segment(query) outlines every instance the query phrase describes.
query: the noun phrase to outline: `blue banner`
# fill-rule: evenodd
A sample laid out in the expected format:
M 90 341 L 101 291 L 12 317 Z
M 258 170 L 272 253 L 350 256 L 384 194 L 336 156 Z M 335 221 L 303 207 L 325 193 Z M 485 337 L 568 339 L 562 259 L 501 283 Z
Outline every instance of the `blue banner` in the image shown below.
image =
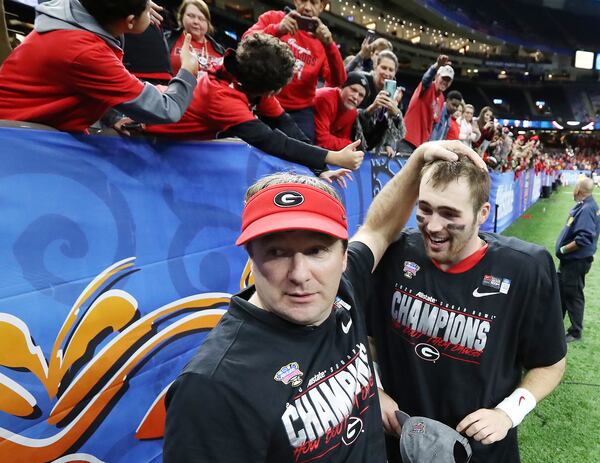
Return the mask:
M 561 181 L 562 181 L 563 185 L 574 185 L 577 180 L 580 176 L 586 176 L 591 177 L 591 170 L 564 170 L 559 173 Z
M 79 137 L 61 133 L 0 129 L 2 168 L 0 176 L 0 201 L 3 213 L 0 254 L 3 269 L 0 290 L 0 462 L 85 461 L 128 462 L 160 461 L 164 392 L 226 308 L 230 295 L 246 285 L 246 252 L 233 245 L 239 231 L 244 192 L 249 185 L 265 174 L 288 169 L 309 174 L 309 170 L 260 153 L 246 144 L 221 142 L 149 144 L 146 140 L 83 136 Z M 376 183 L 368 160 L 341 194 L 347 206 L 350 226 L 353 232 L 363 220 Z

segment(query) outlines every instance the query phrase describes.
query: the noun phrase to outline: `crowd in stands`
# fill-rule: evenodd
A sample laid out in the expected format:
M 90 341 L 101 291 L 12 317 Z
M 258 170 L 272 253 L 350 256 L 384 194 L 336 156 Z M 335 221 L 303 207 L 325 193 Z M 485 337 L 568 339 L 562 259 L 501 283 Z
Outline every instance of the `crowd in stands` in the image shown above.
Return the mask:
M 149 0 L 54 0 L 38 5 L 34 31 L 7 58 L 0 69 L 0 119 L 28 121 L 72 132 L 87 132 L 91 126 L 112 128 L 127 136 L 136 131 L 149 136 L 206 140 L 235 136 L 269 154 L 308 166 L 319 176 L 340 181 L 361 164 L 365 151 L 390 157 L 408 156 L 421 144 L 430 140 L 457 139 L 478 152 L 493 170 L 518 172 L 527 168 L 570 168 L 574 165 L 597 166 L 597 156 L 590 160 L 591 148 L 580 149 L 575 157 L 543 153 L 538 136 L 517 136 L 497 123 L 491 107 L 476 108 L 451 88 L 455 72 L 447 56 L 442 55 L 426 70 L 412 95 L 405 95 L 405 88 L 395 80 L 399 62 L 389 41 L 368 31 L 358 53 L 343 59 L 330 30 L 320 18 L 328 0 L 294 0 L 295 9 L 265 11 L 243 36 L 236 49 L 225 49 L 216 41 L 209 6 L 202 0 L 183 0 L 172 12 Z M 163 16 L 175 18 L 177 23 L 165 30 L 170 21 L 162 21 Z M 343 168 L 328 172 L 326 164 Z M 410 96 L 404 114 L 401 109 Z

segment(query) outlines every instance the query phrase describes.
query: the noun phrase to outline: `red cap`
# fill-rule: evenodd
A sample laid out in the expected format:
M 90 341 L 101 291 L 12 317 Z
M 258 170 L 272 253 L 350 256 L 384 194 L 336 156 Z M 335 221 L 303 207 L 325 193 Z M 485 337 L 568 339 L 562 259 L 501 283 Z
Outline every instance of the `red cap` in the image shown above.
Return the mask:
M 348 228 L 345 208 L 337 199 L 319 188 L 303 184 L 290 183 L 272 185 L 260 191 L 251 198 L 245 206 L 242 216 L 242 232 L 236 241 L 236 245 L 241 245 L 251 240 L 263 235 L 277 232 L 293 230 L 306 230 L 319 232 L 342 239 L 348 239 Z

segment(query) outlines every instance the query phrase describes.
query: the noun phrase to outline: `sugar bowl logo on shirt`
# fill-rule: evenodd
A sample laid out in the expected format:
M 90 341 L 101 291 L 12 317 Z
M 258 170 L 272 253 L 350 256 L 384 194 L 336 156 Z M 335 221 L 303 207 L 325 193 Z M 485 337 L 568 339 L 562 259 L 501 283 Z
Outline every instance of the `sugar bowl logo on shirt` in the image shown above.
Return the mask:
M 281 382 L 286 385 L 289 384 L 294 387 L 299 386 L 303 381 L 303 372 L 300 371 L 298 362 L 292 362 L 280 368 L 278 372 L 275 374 L 274 379 Z
M 403 273 L 404 271 L 404 276 L 409 279 L 412 279 L 420 269 L 420 266 L 413 262 L 409 261 L 405 261 L 404 264 Z

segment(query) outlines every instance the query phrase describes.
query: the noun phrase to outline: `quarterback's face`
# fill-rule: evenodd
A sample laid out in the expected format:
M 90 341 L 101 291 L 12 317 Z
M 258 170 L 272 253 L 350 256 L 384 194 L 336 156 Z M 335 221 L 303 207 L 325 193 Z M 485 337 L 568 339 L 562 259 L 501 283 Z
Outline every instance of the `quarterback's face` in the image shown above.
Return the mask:
M 421 181 L 416 218 L 423 238 L 426 254 L 440 264 L 444 269 L 453 266 L 475 252 L 481 245 L 481 241 L 478 236 L 479 228 L 489 214 L 489 203 L 485 203 L 477 214 L 474 213 L 471 195 L 467 182 L 464 178 L 460 178 L 443 187 L 433 188 L 429 181 L 430 176 L 427 172 Z
M 249 243 L 249 251 L 256 290 L 250 301 L 257 306 L 293 323 L 301 325 L 320 325 L 329 315 L 339 286 L 342 273 L 346 269 L 347 256 L 341 240 L 321 233 L 300 230 L 275 233 L 260 237 Z

